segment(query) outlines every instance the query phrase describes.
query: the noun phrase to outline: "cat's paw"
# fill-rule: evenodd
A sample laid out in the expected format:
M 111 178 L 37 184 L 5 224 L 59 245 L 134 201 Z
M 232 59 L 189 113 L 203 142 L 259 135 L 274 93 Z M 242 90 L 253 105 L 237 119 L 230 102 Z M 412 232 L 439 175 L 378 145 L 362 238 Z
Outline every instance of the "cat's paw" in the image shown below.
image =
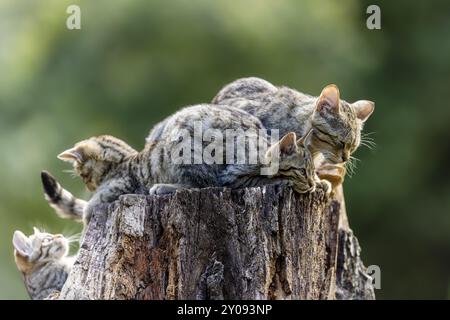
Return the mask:
M 337 165 L 325 164 L 327 165 L 323 165 L 316 170 L 316 172 L 319 178 L 323 180 L 325 179 L 331 183 L 333 188 L 335 188 L 343 183 L 345 178 L 346 170 L 344 166 L 342 165 Z
M 182 186 L 173 184 L 154 184 L 150 189 L 149 191 L 150 195 L 159 195 L 170 194 L 174 193 L 178 190 L 185 189 Z
M 316 187 L 319 189 L 323 190 L 326 195 L 329 196 L 331 194 L 332 190 L 332 186 L 331 182 L 323 179 L 318 182 L 317 181 Z
M 50 294 L 45 298 L 43 299 L 46 300 L 58 300 L 60 295 L 60 292 L 58 291 L 56 291 Z
M 291 186 L 293 190 L 297 193 L 301 194 L 310 193 L 314 192 L 316 189 L 317 183 L 312 181 L 305 181 L 297 179 L 289 179 L 287 185 Z
M 53 203 L 58 201 L 60 197 L 59 190 L 60 188 L 58 183 L 54 177 L 47 171 L 46 172 L 45 170 L 41 172 L 41 179 L 44 192 L 44 197 L 45 195 L 46 200 Z

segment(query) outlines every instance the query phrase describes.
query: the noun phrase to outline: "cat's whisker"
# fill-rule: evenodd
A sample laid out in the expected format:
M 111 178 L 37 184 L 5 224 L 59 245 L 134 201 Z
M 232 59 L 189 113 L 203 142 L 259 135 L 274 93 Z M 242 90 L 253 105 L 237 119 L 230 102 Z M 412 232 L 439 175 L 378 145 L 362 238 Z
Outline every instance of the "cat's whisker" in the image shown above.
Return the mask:
M 66 238 L 70 244 L 74 243 L 78 243 L 78 241 L 79 241 L 81 237 L 81 233 L 78 233 L 67 237 Z
M 375 134 L 375 132 L 369 132 L 367 133 L 362 133 L 361 136 L 360 144 L 368 148 L 369 150 L 373 150 L 376 146 L 376 144 L 373 137 L 371 136 Z
M 363 132 L 362 134 L 361 132 L 361 137 L 368 137 L 376 134 L 376 132 Z
M 73 178 L 77 178 L 78 176 L 78 175 L 75 170 L 71 169 L 66 169 L 68 170 L 63 170 L 64 173 L 69 173 L 70 177 Z
M 373 150 L 375 148 L 373 146 L 365 144 L 362 143 L 361 145 L 369 149 L 369 150 Z
M 368 138 L 362 138 L 361 141 L 373 143 L 375 143 L 374 139 Z
M 361 142 L 369 143 L 370 144 L 374 144 L 375 145 L 376 144 L 374 140 L 366 139 L 362 139 Z
M 376 145 L 376 143 L 372 141 L 361 140 L 360 143 L 360 145 L 367 147 L 370 151 L 371 150 L 375 149 Z
M 347 163 L 349 164 L 346 164 L 347 175 L 351 178 L 353 176 L 354 172 L 354 168 L 351 163 Z
M 346 170 L 347 168 L 348 176 L 351 178 L 355 173 L 357 166 L 357 162 L 358 162 L 361 160 L 353 156 L 350 156 L 350 157 L 349 161 L 345 164 Z

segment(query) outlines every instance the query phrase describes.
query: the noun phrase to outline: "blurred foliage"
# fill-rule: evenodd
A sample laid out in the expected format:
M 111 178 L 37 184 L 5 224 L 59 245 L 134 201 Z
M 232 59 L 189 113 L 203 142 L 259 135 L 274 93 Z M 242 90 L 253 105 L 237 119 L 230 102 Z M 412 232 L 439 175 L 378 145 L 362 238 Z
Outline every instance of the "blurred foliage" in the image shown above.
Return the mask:
M 448 92 L 450 84 L 450 1 L 379 1 L 382 15 L 382 30 L 369 31 L 365 25 L 367 5 L 379 2 L 350 0 L 265 1 L 259 0 L 228 1 L 192 0 L 152 1 L 2 0 L 0 4 L 0 172 L 0 298 L 27 298 L 21 278 L 13 263 L 11 237 L 16 228 L 30 234 L 32 225 L 44 226 L 51 232 L 80 232 L 79 224 L 58 219 L 43 199 L 39 176 L 41 169 L 51 170 L 75 195 L 88 197 L 79 179 L 73 179 L 62 171 L 69 168 L 55 158 L 58 153 L 75 142 L 93 135 L 108 133 L 123 139 L 140 149 L 151 126 L 182 106 L 209 101 L 222 86 L 239 77 L 254 75 L 316 95 L 328 83 L 338 83 L 344 99 L 351 101 L 364 98 L 376 101 L 376 111 L 365 127 L 378 144 L 375 150 L 361 148 L 356 155 L 361 160 L 356 174 L 345 182 L 346 200 L 351 224 L 362 245 L 365 265 L 378 264 L 382 272 L 382 289 L 377 291 L 377 298 L 448 298 L 450 278 L 450 173 L 447 166 L 450 161 Z M 82 11 L 82 31 L 70 31 L 65 28 L 66 9 L 69 4 L 79 4 Z

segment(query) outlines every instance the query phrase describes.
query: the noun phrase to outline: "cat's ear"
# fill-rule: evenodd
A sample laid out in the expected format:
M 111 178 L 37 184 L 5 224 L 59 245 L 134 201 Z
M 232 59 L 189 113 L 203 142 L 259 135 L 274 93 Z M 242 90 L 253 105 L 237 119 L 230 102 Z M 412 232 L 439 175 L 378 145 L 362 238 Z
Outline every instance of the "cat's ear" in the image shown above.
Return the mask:
M 317 101 L 316 108 L 319 112 L 323 110 L 324 110 L 335 113 L 339 113 L 340 98 L 340 94 L 339 90 L 337 86 L 333 84 L 330 84 L 323 89 Z
M 271 146 L 270 146 L 265 155 L 266 159 L 272 159 L 273 154 L 282 154 L 286 155 L 293 154 L 296 150 L 297 152 L 296 138 L 296 134 L 293 132 L 291 132 L 287 134 L 281 139 L 276 143 Z
M 13 239 L 13 245 L 15 249 L 18 254 L 24 257 L 28 257 L 30 256 L 32 252 L 32 248 L 29 239 L 22 232 L 18 230 L 14 232 Z
M 371 101 L 365 100 L 361 100 L 354 102 L 352 105 L 356 113 L 358 119 L 364 122 L 368 119 L 373 112 L 375 107 L 375 103 Z
M 297 149 L 296 140 L 297 140 L 295 132 L 291 132 L 287 134 L 279 141 L 279 149 L 281 154 L 288 154 L 286 155 L 293 154 Z
M 57 156 L 58 158 L 59 159 L 66 162 L 77 162 L 82 163 L 83 161 L 83 156 L 81 151 L 77 148 L 71 148 L 61 153 Z
M 41 233 L 39 229 L 37 227 L 33 227 L 34 236 L 35 235 L 36 235 L 40 233 Z
M 307 143 L 311 137 L 313 132 L 313 129 L 310 129 L 304 136 L 297 140 L 297 144 L 298 146 L 305 147 Z

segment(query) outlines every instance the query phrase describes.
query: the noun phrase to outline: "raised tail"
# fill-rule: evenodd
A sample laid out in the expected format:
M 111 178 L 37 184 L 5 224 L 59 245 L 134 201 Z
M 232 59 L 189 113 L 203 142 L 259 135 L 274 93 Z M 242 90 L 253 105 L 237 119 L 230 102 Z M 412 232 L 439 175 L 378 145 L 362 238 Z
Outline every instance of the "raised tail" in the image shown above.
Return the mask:
M 75 220 L 81 222 L 83 221 L 83 213 L 87 203 L 86 201 L 79 199 L 75 197 L 68 191 L 64 189 L 50 173 L 46 171 L 41 171 L 41 177 L 45 198 L 49 204 L 56 212 L 61 218 Z

